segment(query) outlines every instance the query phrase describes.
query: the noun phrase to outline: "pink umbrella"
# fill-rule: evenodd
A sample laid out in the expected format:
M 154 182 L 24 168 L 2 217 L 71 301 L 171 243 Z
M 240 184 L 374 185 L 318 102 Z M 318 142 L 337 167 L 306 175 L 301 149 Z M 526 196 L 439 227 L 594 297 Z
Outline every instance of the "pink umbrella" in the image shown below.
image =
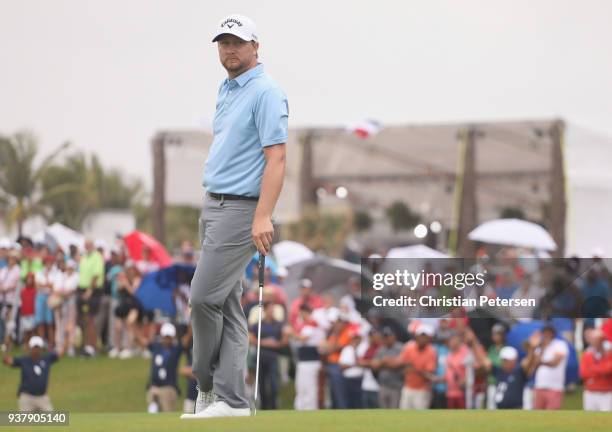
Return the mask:
M 151 259 L 156 262 L 162 267 L 166 267 L 172 264 L 172 259 L 164 246 L 153 237 L 145 233 L 135 230 L 123 238 L 130 257 L 132 260 L 137 261 L 142 259 L 142 251 L 144 247 L 149 247 L 151 254 Z

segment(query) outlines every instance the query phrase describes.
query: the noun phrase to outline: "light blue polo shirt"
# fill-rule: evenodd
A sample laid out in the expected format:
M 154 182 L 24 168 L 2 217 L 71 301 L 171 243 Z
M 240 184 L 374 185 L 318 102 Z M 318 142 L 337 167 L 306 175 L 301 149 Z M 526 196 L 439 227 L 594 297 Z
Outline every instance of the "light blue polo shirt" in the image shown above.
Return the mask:
M 264 65 L 260 64 L 231 80 L 226 78 L 220 86 L 213 125 L 213 142 L 205 165 L 203 183 L 204 187 L 210 192 L 250 196 L 259 196 L 265 161 L 263 147 L 287 142 L 288 118 L 288 102 L 283 90 L 262 70 Z

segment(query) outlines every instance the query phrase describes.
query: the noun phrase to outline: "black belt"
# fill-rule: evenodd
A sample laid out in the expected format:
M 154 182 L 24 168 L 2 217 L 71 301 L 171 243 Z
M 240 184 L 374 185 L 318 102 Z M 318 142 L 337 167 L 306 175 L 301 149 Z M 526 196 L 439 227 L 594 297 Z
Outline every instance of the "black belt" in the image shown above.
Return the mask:
M 241 200 L 256 201 L 260 198 L 258 197 L 244 196 L 240 195 L 226 194 L 220 194 L 212 192 L 208 192 L 208 195 L 212 198 L 216 200 Z

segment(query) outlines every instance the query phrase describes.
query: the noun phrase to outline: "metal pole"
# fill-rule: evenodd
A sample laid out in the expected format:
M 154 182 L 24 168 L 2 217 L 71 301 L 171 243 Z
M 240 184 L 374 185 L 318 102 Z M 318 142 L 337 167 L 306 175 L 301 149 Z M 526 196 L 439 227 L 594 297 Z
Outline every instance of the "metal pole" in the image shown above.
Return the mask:
M 262 315 L 263 303 L 263 288 L 264 284 L 265 262 L 265 255 L 260 253 L 259 258 L 258 276 L 259 284 L 259 297 L 258 306 L 259 310 L 258 323 L 257 346 L 256 357 L 256 373 L 255 382 L 254 397 L 255 403 L 254 410 L 254 414 L 256 414 L 259 384 L 259 372 L 260 352 L 261 330 Z

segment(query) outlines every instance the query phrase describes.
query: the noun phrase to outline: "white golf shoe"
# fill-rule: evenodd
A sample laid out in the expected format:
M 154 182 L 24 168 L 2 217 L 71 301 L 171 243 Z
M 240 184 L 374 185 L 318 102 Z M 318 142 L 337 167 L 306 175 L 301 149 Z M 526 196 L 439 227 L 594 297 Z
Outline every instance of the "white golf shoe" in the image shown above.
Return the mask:
M 202 411 L 216 401 L 216 396 L 212 390 L 207 392 L 203 392 L 198 389 L 198 396 L 196 400 L 194 414 L 196 414 Z
M 208 418 L 229 417 L 250 416 L 250 408 L 233 408 L 229 406 L 226 402 L 222 401 L 216 401 L 202 411 L 196 414 L 183 414 L 180 419 L 193 419 Z

